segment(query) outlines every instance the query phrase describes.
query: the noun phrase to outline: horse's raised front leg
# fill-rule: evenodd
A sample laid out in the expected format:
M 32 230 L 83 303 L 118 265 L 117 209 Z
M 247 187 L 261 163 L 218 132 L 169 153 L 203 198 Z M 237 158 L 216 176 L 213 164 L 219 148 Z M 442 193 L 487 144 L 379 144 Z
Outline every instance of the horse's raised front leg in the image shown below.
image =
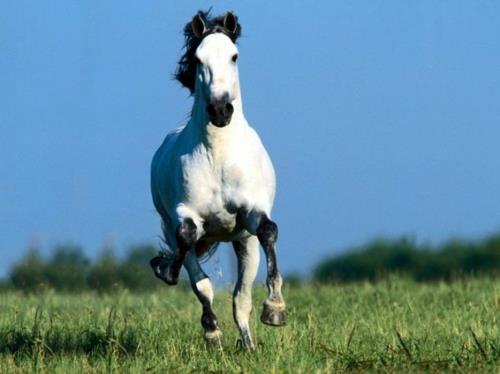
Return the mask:
M 267 276 L 266 283 L 268 290 L 268 296 L 263 305 L 263 310 L 261 316 L 261 321 L 265 324 L 273 326 L 281 326 L 286 323 L 285 304 L 281 291 L 282 283 L 282 278 L 278 269 L 276 254 L 276 244 L 278 233 L 278 228 L 275 222 L 271 221 L 269 217 L 263 213 L 253 211 L 246 215 L 246 227 L 249 232 L 257 236 L 259 241 L 263 248 L 266 256 L 267 270 Z
M 184 218 L 175 231 L 175 240 L 177 245 L 177 249 L 171 259 L 159 256 L 152 259 L 150 263 L 156 276 L 164 281 L 169 285 L 177 285 L 180 271 L 186 255 L 190 249 L 194 247 L 197 239 L 197 226 L 191 218 Z M 167 235 L 164 228 L 165 237 Z
M 252 308 L 252 286 L 256 276 L 259 263 L 259 243 L 257 237 L 251 236 L 237 241 L 233 241 L 233 246 L 237 257 L 238 269 L 238 277 L 233 296 L 233 316 L 240 332 L 243 344 L 245 348 L 250 350 L 254 349 L 254 345 L 251 334 L 249 323 L 249 319 Z
M 204 330 L 204 337 L 207 343 L 212 346 L 220 346 L 222 343 L 222 333 L 218 326 L 217 319 L 212 307 L 214 294 L 211 282 L 208 276 L 203 271 L 193 248 L 186 253 L 184 261 L 184 265 L 189 275 L 191 286 L 202 306 L 202 312 L 201 323 Z

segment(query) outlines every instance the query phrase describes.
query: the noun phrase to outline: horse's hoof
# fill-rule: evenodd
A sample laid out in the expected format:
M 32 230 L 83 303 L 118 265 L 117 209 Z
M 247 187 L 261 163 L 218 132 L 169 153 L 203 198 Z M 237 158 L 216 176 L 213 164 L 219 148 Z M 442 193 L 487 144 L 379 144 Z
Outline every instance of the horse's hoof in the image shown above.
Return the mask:
M 178 283 L 178 277 L 175 277 L 171 276 L 169 271 L 167 271 L 163 280 L 169 285 L 177 285 Z
M 208 347 L 222 348 L 223 339 L 223 335 L 221 331 L 222 330 L 217 329 L 213 331 L 207 331 L 204 333 L 204 337 Z
M 240 342 L 243 349 L 248 352 L 251 352 L 255 350 L 255 346 L 251 337 L 248 333 L 244 333 Z
M 255 346 L 251 340 L 249 341 L 243 341 L 241 344 L 243 350 L 247 352 L 251 352 L 255 351 Z
M 261 322 L 267 325 L 274 326 L 282 326 L 286 324 L 286 320 L 285 305 L 283 304 L 264 302 L 261 317 Z
M 176 285 L 178 282 L 178 277 L 173 277 L 170 273 L 170 265 L 171 261 L 164 257 L 160 256 L 157 256 L 150 260 L 150 264 L 154 272 L 155 276 L 162 280 L 169 285 Z

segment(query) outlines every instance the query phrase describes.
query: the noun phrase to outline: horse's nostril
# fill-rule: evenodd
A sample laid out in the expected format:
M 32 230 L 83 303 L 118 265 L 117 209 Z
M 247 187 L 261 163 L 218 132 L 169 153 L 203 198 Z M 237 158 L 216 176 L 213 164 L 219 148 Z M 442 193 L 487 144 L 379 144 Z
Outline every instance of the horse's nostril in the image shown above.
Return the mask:
M 211 122 L 217 126 L 222 127 L 226 125 L 230 122 L 234 109 L 233 105 L 231 103 L 221 100 L 220 101 L 216 101 L 207 105 L 206 108 L 207 113 Z
M 230 103 L 226 103 L 225 107 L 225 111 L 226 115 L 231 115 L 233 113 L 234 109 L 232 104 Z

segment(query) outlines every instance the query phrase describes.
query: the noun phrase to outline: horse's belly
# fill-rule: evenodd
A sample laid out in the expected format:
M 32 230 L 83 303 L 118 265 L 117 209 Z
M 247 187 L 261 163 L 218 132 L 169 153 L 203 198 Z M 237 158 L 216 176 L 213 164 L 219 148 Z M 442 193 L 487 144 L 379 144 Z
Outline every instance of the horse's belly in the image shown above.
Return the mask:
M 241 229 L 236 213 L 231 213 L 225 210 L 220 210 L 222 211 L 209 213 L 207 216 L 203 217 L 204 221 L 203 224 L 203 229 L 205 233 L 203 237 L 210 240 L 219 241 L 228 241 L 233 239 L 235 235 L 239 233 Z

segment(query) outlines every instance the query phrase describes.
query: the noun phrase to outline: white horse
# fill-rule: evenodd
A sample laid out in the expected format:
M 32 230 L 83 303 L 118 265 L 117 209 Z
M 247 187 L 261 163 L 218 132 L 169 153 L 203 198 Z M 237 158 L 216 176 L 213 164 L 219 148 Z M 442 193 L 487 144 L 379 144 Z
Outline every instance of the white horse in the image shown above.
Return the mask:
M 243 113 L 237 65 L 238 50 L 235 44 L 241 29 L 236 16 L 230 12 L 221 17 L 211 18 L 208 12 L 199 12 L 184 29 L 186 41 L 185 53 L 179 62 L 176 78 L 195 95 L 191 117 L 186 125 L 169 133 L 153 158 L 151 172 L 151 187 L 154 204 L 161 217 L 165 242 L 171 251 L 171 256 L 158 256 L 150 261 L 156 275 L 170 285 L 177 284 L 180 269 L 183 264 L 189 275 L 192 288 L 202 305 L 202 324 L 207 342 L 220 345 L 222 335 L 212 308 L 213 290 L 210 280 L 199 265 L 199 257 L 208 254 L 220 242 L 232 242 L 238 261 L 238 278 L 233 297 L 233 315 L 241 334 L 243 344 L 248 350 L 254 347 L 249 325 L 249 318 L 252 307 L 251 293 L 259 262 L 259 242 L 263 247 L 267 260 L 267 278 L 268 296 L 263 305 L 261 322 L 275 326 L 285 325 L 285 303 L 281 293 L 282 279 L 277 266 L 275 248 L 278 230 L 276 224 L 270 218 L 275 192 L 275 173 L 270 159 L 257 134 L 248 124 Z

